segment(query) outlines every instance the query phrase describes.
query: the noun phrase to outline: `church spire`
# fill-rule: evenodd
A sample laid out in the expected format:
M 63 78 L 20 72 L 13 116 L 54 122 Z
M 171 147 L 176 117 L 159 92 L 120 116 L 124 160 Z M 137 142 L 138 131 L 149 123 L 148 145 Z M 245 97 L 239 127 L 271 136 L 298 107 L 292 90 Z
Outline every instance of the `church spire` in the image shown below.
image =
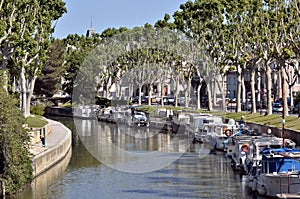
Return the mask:
M 94 35 L 95 32 L 95 28 L 94 30 L 92 22 L 92 18 L 91 16 L 90 26 L 91 27 L 87 30 L 86 37 L 91 37 L 93 33 Z

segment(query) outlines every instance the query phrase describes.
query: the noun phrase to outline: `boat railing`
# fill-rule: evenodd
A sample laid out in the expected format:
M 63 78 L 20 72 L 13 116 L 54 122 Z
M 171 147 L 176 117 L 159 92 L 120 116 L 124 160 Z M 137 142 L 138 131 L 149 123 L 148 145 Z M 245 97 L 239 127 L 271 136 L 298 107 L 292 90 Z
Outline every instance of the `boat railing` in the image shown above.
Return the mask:
M 288 173 L 280 174 L 280 194 L 283 194 L 283 187 L 287 186 L 288 193 L 290 193 L 290 186 L 293 185 L 299 185 L 300 183 L 295 183 L 291 182 L 291 177 L 294 177 L 292 176 L 299 178 L 300 178 L 300 173 L 298 172 L 296 173 Z M 285 181 L 282 179 L 287 178 L 287 182 L 283 182 Z

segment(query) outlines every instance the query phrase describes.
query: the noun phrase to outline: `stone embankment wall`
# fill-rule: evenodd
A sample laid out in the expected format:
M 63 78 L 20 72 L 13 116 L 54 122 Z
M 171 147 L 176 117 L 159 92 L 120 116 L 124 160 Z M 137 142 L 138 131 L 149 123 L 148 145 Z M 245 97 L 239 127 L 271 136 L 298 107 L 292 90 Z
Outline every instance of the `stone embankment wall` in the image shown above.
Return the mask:
M 33 177 L 36 177 L 50 168 L 56 164 L 64 158 L 68 153 L 71 148 L 72 140 L 71 131 L 66 127 L 63 124 L 59 123 L 63 132 L 55 132 L 58 133 L 64 134 L 62 139 L 59 140 L 59 141 L 49 148 L 36 155 L 32 158 L 33 170 Z
M 46 107 L 45 110 L 45 114 L 48 115 L 62 116 L 67 117 L 73 117 L 73 112 L 72 108 L 55 107 Z
M 41 142 L 41 137 L 42 135 L 47 136 L 51 131 L 51 129 L 50 124 L 45 125 L 43 128 L 29 128 L 30 139 L 30 143 L 31 145 Z
M 256 130 L 258 132 L 263 133 L 267 133 L 267 130 L 270 128 L 273 135 L 277 136 L 278 137 L 282 137 L 282 129 L 280 128 L 273 127 L 269 127 L 267 124 L 265 125 L 253 123 L 247 123 L 251 128 Z M 300 147 L 300 132 L 288 129 L 285 129 L 284 132 L 284 138 L 290 139 L 294 141 L 298 147 L 299 145 Z

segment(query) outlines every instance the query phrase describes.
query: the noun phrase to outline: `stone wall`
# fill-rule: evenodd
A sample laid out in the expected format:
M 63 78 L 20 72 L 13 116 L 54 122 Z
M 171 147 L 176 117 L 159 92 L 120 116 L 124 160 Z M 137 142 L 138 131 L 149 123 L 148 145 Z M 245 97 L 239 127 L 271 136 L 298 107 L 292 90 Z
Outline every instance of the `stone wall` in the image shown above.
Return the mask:
M 260 124 L 252 123 L 247 122 L 247 126 L 248 125 L 253 129 L 260 133 L 267 133 L 267 130 L 270 128 L 273 135 L 277 136 L 278 137 L 282 137 L 282 130 L 281 128 L 273 127 L 269 127 L 268 125 L 264 125 Z M 288 129 L 285 129 L 284 132 L 284 138 L 290 139 L 294 141 L 298 147 L 299 145 L 300 147 L 300 132 Z
M 35 177 L 39 175 L 47 170 L 60 161 L 67 155 L 70 149 L 71 151 L 71 144 L 72 140 L 71 131 L 67 128 L 61 124 L 64 128 L 64 132 L 60 132 L 65 134 L 64 138 L 56 145 L 42 152 L 37 155 L 32 159 L 33 165 L 33 177 Z
M 41 142 L 41 136 L 44 132 L 46 136 L 51 132 L 51 129 L 50 124 L 48 124 L 43 127 L 41 128 L 27 128 L 29 129 L 30 139 L 30 143 L 31 145 Z
M 56 107 L 46 107 L 45 110 L 45 114 L 48 115 L 62 116 L 69 117 L 73 117 L 73 112 L 72 108 Z

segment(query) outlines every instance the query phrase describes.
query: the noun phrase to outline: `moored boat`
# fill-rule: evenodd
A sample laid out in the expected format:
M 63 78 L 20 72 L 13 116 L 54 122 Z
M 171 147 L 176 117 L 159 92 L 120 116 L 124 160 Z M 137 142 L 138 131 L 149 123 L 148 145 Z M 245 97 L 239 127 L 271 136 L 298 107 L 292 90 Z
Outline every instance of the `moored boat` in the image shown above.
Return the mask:
M 278 149 L 282 148 L 283 144 L 283 139 L 270 135 L 262 137 L 255 139 L 253 139 L 250 145 L 251 145 L 250 152 L 248 156 L 246 158 L 245 162 L 247 166 L 249 174 L 248 175 L 246 182 L 246 186 L 252 191 L 257 191 L 257 182 L 258 172 L 260 171 L 262 164 L 262 151 L 266 149 Z M 289 139 L 284 139 L 285 144 L 284 144 L 286 148 L 291 148 L 291 149 L 295 148 L 296 143 Z
M 91 106 L 87 105 L 79 105 L 81 106 L 77 106 L 73 107 L 73 117 L 75 117 L 83 119 L 95 119 L 96 117 L 96 115 L 98 111 L 98 106 L 96 105 Z
M 212 118 L 211 116 L 211 122 L 203 125 L 208 129 L 208 134 L 210 145 L 214 148 L 219 150 L 226 151 L 227 149 L 228 139 L 236 129 L 236 124 L 235 120 L 231 119 L 227 122 L 229 123 L 223 123 L 223 119 L 222 118 L 217 116 L 213 116 Z
M 285 148 L 273 149 L 268 148 L 262 151 L 262 160 L 261 169 L 258 170 L 256 190 L 261 195 L 276 197 L 278 195 L 287 194 L 291 195 L 292 194 L 297 195 L 300 191 L 300 150 L 288 148 L 284 147 Z
M 186 125 L 189 123 L 190 117 L 188 112 L 176 111 L 172 117 L 171 126 L 172 132 L 175 133 L 184 133 L 186 128 Z
M 207 141 L 207 129 L 204 125 L 212 121 L 210 119 L 212 116 L 209 114 L 203 114 L 199 113 L 201 114 L 191 114 L 190 117 L 189 122 L 186 126 L 186 129 L 187 133 L 193 136 L 195 141 L 202 143 Z

